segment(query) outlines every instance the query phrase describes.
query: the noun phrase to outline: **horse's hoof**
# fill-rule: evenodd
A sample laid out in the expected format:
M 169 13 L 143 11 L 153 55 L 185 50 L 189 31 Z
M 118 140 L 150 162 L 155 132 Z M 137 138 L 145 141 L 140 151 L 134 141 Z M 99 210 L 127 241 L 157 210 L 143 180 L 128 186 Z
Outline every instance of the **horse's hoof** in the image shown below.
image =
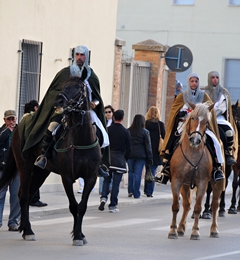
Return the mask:
M 88 242 L 84 236 L 83 240 L 83 244 L 87 244 Z
M 83 246 L 84 243 L 83 240 L 73 240 L 73 246 Z
M 210 235 L 210 237 L 215 238 L 219 238 L 219 233 L 217 232 L 211 232 Z
M 219 215 L 218 213 L 219 217 L 225 217 L 225 210 L 223 210 L 219 211 Z
M 194 219 L 194 211 L 191 216 L 191 219 Z
M 198 235 L 191 235 L 190 239 L 193 240 L 200 240 L 200 236 Z
M 24 240 L 29 241 L 36 241 L 35 236 L 34 234 L 30 235 L 24 235 L 22 236 Z
M 237 214 L 237 211 L 235 207 L 230 207 L 228 210 L 228 214 Z
M 184 231 L 180 230 L 178 232 L 177 230 L 178 236 L 183 237 L 184 235 Z
M 178 239 L 178 235 L 175 233 L 169 233 L 168 235 L 168 239 Z
M 211 213 L 209 212 L 203 212 L 202 217 L 202 219 L 211 219 L 212 217 Z

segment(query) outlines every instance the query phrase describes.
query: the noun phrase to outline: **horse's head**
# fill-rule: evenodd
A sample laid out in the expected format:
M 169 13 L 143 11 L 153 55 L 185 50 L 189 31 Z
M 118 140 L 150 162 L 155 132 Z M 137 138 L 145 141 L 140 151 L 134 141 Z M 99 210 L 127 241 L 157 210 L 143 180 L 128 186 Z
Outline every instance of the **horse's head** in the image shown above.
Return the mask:
M 238 131 L 240 131 L 240 108 L 238 104 L 238 99 L 237 101 L 233 106 L 232 104 L 232 109 L 233 117 L 235 121 Z
M 213 104 L 209 106 L 206 104 L 202 104 L 200 103 L 195 105 L 190 103 L 189 104 L 193 110 L 192 110 L 183 126 L 183 132 L 180 141 L 180 143 L 186 134 L 187 134 L 190 144 L 193 147 L 198 147 L 202 141 L 203 139 L 205 142 L 205 132 L 208 126 L 209 122 L 211 118 L 211 113 L 209 112 L 213 109 L 214 105 L 215 104 Z
M 55 106 L 58 107 L 62 107 L 64 111 L 65 114 L 74 113 L 82 113 L 87 111 L 90 110 L 90 102 L 88 96 L 87 88 L 86 85 L 80 78 L 76 77 L 72 77 L 71 79 L 64 84 L 62 90 L 58 95 L 55 101 Z

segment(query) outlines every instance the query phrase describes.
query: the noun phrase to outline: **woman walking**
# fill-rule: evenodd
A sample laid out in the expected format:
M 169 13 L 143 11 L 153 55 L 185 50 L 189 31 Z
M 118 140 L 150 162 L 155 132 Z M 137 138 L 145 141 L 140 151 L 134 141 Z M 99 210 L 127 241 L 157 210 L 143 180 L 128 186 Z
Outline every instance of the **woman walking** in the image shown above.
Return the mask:
M 145 164 L 152 165 L 152 151 L 150 138 L 149 131 L 145 127 L 145 119 L 143 115 L 137 114 L 134 118 L 132 124 L 129 129 L 131 136 L 131 140 L 132 150 L 129 158 L 127 162 L 129 170 L 128 177 L 128 196 L 130 197 L 135 196 L 133 197 L 137 199 L 141 197 L 140 189 L 142 172 L 143 168 Z
M 160 119 L 160 114 L 159 109 L 155 106 L 151 106 L 148 111 L 145 117 L 146 119 L 145 128 L 149 131 L 151 140 L 153 159 L 153 163 L 150 167 L 152 173 L 155 177 L 156 173 L 157 167 L 163 163 L 158 150 L 158 146 L 160 137 L 160 135 L 163 140 L 165 136 L 165 129 L 164 124 Z M 144 187 L 144 193 L 145 193 L 147 197 L 153 197 L 152 195 L 154 190 L 155 182 L 145 182 Z M 148 165 L 146 165 L 146 171 L 147 169 Z

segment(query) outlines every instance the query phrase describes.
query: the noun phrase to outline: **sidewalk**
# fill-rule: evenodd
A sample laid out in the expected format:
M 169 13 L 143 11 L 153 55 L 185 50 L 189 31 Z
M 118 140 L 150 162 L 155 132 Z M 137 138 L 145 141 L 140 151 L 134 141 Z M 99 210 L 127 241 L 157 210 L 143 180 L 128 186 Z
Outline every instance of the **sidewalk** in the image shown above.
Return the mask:
M 68 200 L 65 191 L 59 191 L 55 192 L 40 192 L 41 201 L 46 203 L 49 205 L 45 207 L 30 207 L 30 216 L 41 216 L 57 214 L 65 213 L 69 213 L 69 209 Z M 143 187 L 141 184 L 141 199 L 128 198 L 127 186 L 125 184 L 120 190 L 118 198 L 119 200 L 118 207 L 121 211 L 121 208 L 132 204 L 151 203 L 158 203 L 163 200 L 167 200 L 171 201 L 172 199 L 171 188 L 170 183 L 163 185 L 156 183 L 154 192 L 152 198 L 146 197 L 143 193 Z M 88 202 L 88 206 L 87 210 L 97 210 L 100 203 L 100 197 L 98 187 L 98 182 L 95 187 L 94 191 L 91 192 Z M 6 199 L 3 216 L 3 221 L 7 221 L 9 214 L 9 196 L 7 193 Z M 79 186 L 77 181 L 74 185 L 74 190 L 77 201 L 80 201 L 81 195 L 77 193 Z M 231 194 L 232 190 L 232 183 L 230 178 L 229 181 L 228 186 L 225 194 Z M 107 206 L 109 202 L 108 199 Z

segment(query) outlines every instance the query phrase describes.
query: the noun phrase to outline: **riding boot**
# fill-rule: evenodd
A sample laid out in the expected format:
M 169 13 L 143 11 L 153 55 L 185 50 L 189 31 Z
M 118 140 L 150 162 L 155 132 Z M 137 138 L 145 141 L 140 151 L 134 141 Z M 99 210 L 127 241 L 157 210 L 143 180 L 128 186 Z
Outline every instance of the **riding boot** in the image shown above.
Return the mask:
M 230 149 L 224 151 L 226 160 L 226 165 L 230 165 L 237 164 L 237 163 L 234 158 L 230 151 Z
M 103 177 L 104 178 L 109 176 L 109 170 L 107 166 L 105 165 L 110 165 L 110 159 L 109 150 L 107 146 L 105 150 L 105 148 L 101 148 L 102 157 L 102 161 L 99 167 L 98 171 L 98 175 L 99 177 Z
M 227 142 L 227 144 L 225 148 L 225 152 L 224 150 L 226 161 L 226 165 L 230 165 L 237 164 L 237 163 L 234 158 L 232 154 L 233 145 L 234 141 L 233 134 L 231 130 L 227 130 L 225 133 Z
M 217 182 L 223 180 L 225 177 L 223 172 L 221 168 L 221 165 L 217 163 L 216 163 L 213 168 L 212 177 L 214 180 L 215 181 Z
M 165 151 L 163 162 L 163 168 L 160 174 L 158 174 L 154 177 L 154 181 L 162 184 L 166 185 L 168 181 L 170 178 L 170 161 L 171 157 L 169 153 L 166 153 L 169 151 Z
M 37 158 L 34 164 L 35 165 L 41 168 L 41 169 L 45 169 L 47 162 L 48 151 L 50 147 L 51 143 L 53 139 L 52 134 L 52 132 L 47 129 L 47 130 L 44 135 L 42 143 L 42 154 L 39 156 Z

